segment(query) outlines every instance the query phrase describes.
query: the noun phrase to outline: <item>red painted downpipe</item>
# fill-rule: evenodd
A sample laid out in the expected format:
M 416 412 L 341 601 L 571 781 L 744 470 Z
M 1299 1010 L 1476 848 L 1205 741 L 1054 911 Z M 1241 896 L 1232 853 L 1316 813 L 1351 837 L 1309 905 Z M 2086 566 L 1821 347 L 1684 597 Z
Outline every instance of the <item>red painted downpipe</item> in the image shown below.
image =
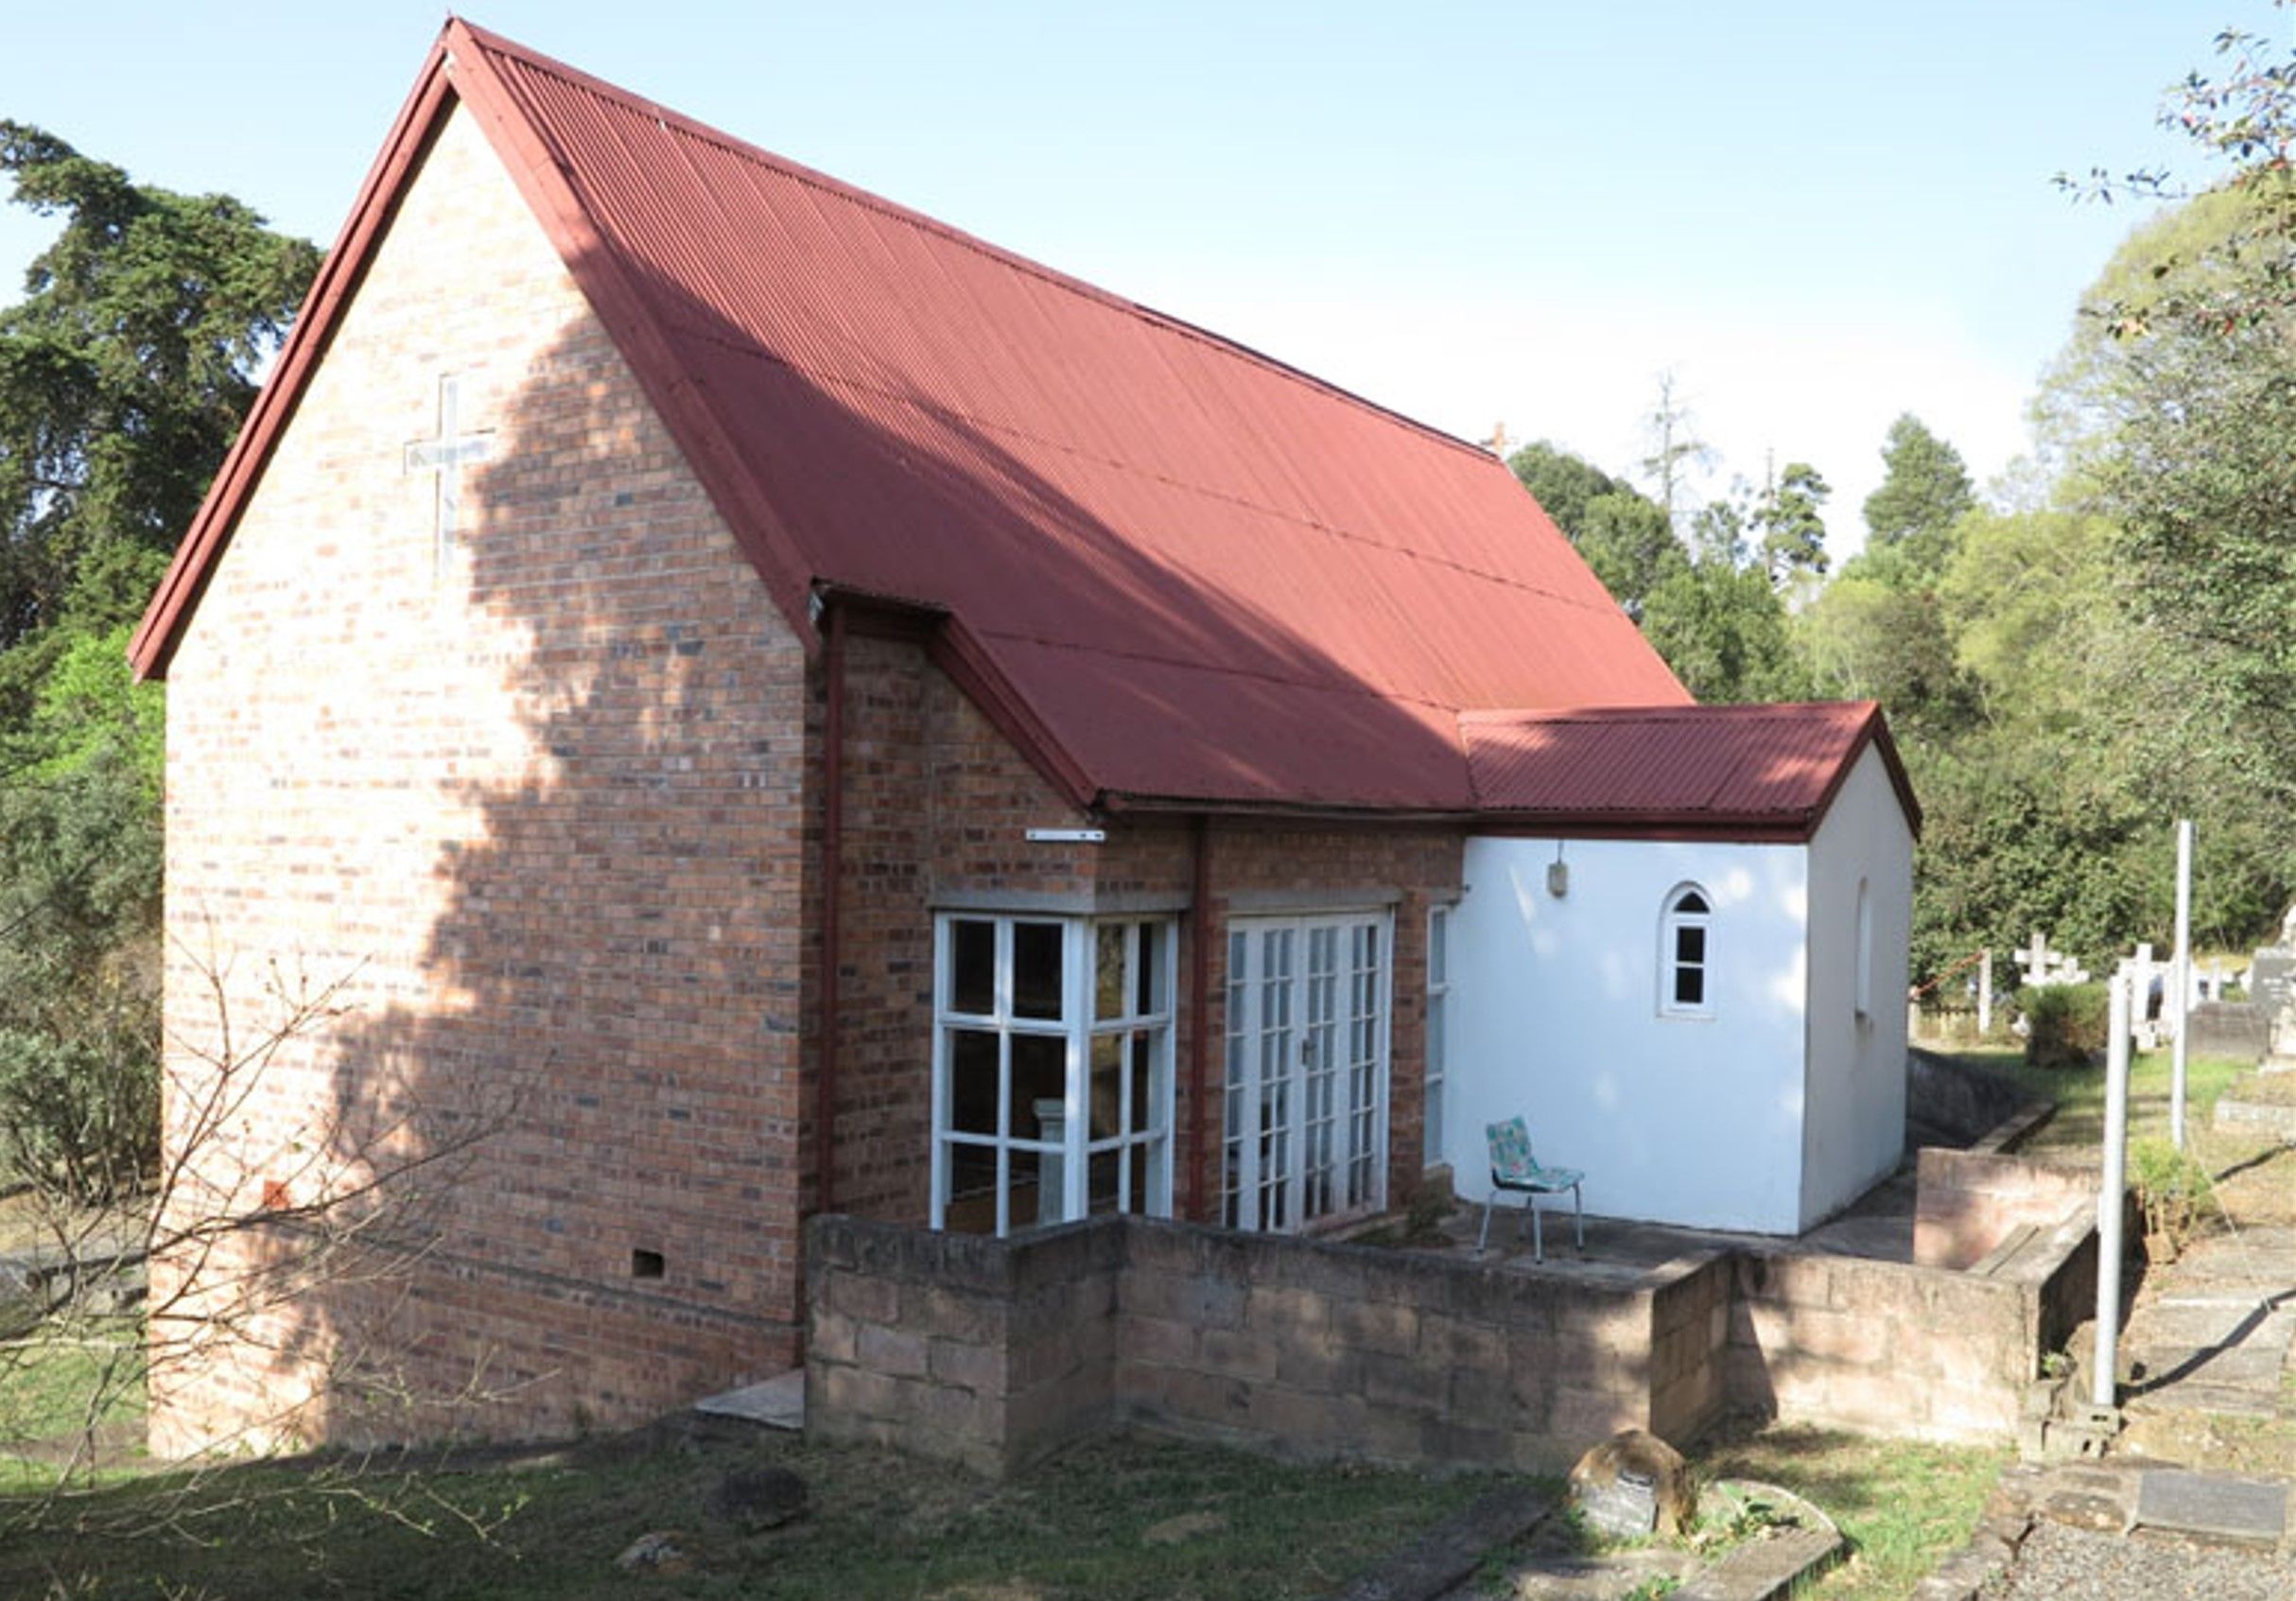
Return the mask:
M 840 1003 L 839 965 L 843 842 L 843 749 L 845 660 L 845 617 L 844 607 L 833 600 L 828 603 L 825 670 L 823 878 L 821 1012 L 816 1131 L 817 1211 L 834 1211 L 835 1192 L 834 1165 Z
M 1207 1092 L 1210 1043 L 1209 1036 L 1211 922 L 1209 815 L 1199 813 L 1194 820 L 1192 864 L 1190 1022 L 1190 1157 L 1186 1216 L 1198 1223 L 1212 1221 L 1206 1211 Z

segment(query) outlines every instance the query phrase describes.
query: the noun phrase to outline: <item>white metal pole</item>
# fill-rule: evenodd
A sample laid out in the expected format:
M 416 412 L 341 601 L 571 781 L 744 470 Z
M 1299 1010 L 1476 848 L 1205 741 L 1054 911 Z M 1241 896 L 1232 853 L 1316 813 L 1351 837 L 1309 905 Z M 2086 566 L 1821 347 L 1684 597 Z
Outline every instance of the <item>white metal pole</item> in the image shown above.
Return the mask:
M 2116 976 L 2110 985 L 2109 1032 L 2104 1137 L 2098 1207 L 2097 1307 L 2093 1402 L 2101 1409 L 2115 1406 L 2125 1202 L 2127 1111 L 2131 1018 L 2129 987 L 2124 976 Z
M 1977 1024 L 1980 1039 L 1989 1037 L 1992 1030 L 1992 952 L 1988 947 L 1980 953 L 1977 1008 Z
M 2194 825 L 2190 819 L 2182 819 L 2177 826 L 2177 856 L 2175 952 L 2172 966 L 2174 992 L 2174 1023 L 2170 1117 L 2172 1143 L 2181 1151 L 2185 1145 L 2185 1118 L 2187 1046 L 2192 965 L 2190 942 L 2190 913 Z

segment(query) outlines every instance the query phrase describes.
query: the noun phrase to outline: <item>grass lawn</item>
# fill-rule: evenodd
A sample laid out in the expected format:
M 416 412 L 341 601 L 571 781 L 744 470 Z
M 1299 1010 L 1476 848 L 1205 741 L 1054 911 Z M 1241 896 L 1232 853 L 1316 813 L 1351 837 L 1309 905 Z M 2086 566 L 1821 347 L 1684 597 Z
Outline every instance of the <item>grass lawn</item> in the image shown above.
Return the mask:
M 341 1598 L 516 1597 L 915 1597 L 948 1601 L 1049 1601 L 1055 1597 L 1307 1597 L 1324 1594 L 1489 1486 L 1489 1479 L 1350 1467 L 1301 1467 L 1214 1448 L 1135 1438 L 1087 1443 L 1008 1486 L 879 1452 L 809 1445 L 786 1434 L 667 1428 L 548 1456 L 422 1475 L 248 1467 L 213 1474 L 194 1488 L 175 1474 L 106 1488 L 70 1504 L 71 1527 L 0 1538 L 0 1594 L 67 1597 L 232 1597 L 322 1593 Z M 1811 1498 L 1838 1521 L 1856 1554 L 1809 1593 L 1819 1601 L 1875 1601 L 1902 1595 L 1972 1528 L 2005 1459 L 2003 1453 L 1877 1441 L 1832 1431 L 1779 1427 L 1727 1436 L 1692 1453 L 1701 1475 L 1767 1479 Z M 811 1490 L 810 1515 L 779 1530 L 750 1534 L 711 1519 L 704 1502 L 726 1468 L 771 1463 L 798 1471 Z M 635 1575 L 617 1571 L 613 1558 L 643 1533 L 675 1530 L 691 1561 L 681 1571 Z
M 1755 1432 L 1727 1433 L 1690 1454 L 1701 1478 L 1738 1477 L 1772 1482 L 1803 1496 L 1833 1517 L 1851 1544 L 1852 1556 L 1798 1594 L 1811 1601 L 1894 1601 L 1908 1594 L 1943 1557 L 1967 1541 L 2010 1453 L 2005 1449 L 1949 1447 L 1883 1439 L 1805 1426 L 1776 1425 Z
M 106 1447 L 105 1454 L 116 1467 L 123 1439 L 141 1439 L 144 1391 L 133 1362 L 125 1358 L 119 1342 L 139 1337 L 133 1324 L 90 1330 L 83 1338 L 50 1334 L 0 1344 L 0 1495 L 53 1487 L 64 1464 L 86 1459 L 81 1444 L 92 1436 Z M 140 1443 L 126 1454 L 141 1457 Z
M 1955 1053 L 1957 1059 L 2012 1079 L 2031 1094 L 2055 1100 L 2060 1105 L 2056 1116 L 2025 1147 L 2035 1154 L 2078 1149 L 2094 1153 L 2101 1143 L 2105 1098 L 2104 1069 L 2051 1070 L 2026 1068 L 2018 1050 L 1978 1050 Z M 2141 1053 L 2131 1060 L 2130 1086 L 2130 1138 L 2168 1138 L 2172 1054 L 2164 1051 Z M 2187 1130 L 2206 1128 L 2218 1096 L 2252 1064 L 2230 1058 L 2194 1057 L 2187 1060 Z
M 879 1452 L 831 1448 L 744 1427 L 697 1433 L 672 1428 L 510 1464 L 420 1475 L 252 1467 L 213 1473 L 193 1487 L 178 1474 L 108 1488 L 70 1504 L 71 1528 L 0 1536 L 0 1596 L 259 1596 L 574 1598 L 613 1596 L 939 1597 L 950 1601 L 1035 1601 L 1041 1597 L 1274 1597 L 1320 1595 L 1488 1487 L 1488 1479 L 1342 1467 L 1298 1467 L 1213 1448 L 1133 1439 L 1087 1443 L 1008 1486 Z M 704 1503 L 728 1467 L 785 1465 L 808 1482 L 811 1513 L 784 1528 L 751 1535 L 710 1517 Z M 635 1540 L 652 1531 L 675 1531 L 690 1561 L 682 1571 L 627 1575 L 613 1560 Z M 0 1532 L 12 1508 L 0 1495 Z

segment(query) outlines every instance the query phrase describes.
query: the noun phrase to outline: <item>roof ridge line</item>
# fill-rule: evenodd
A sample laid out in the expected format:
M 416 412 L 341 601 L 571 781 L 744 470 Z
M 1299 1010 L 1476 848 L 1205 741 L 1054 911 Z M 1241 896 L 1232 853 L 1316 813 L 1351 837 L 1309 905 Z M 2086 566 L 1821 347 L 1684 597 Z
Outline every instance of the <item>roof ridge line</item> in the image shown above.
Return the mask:
M 1408 426 L 1450 447 L 1505 467 L 1498 457 L 1461 437 L 1371 399 L 1239 340 L 1052 267 L 900 202 L 840 180 L 804 163 L 783 156 L 461 18 L 455 18 L 477 44 L 579 88 L 654 117 L 657 122 L 713 144 L 730 155 L 759 162 L 804 184 L 839 196 L 893 219 L 920 228 L 1055 286 L 1170 329 Z

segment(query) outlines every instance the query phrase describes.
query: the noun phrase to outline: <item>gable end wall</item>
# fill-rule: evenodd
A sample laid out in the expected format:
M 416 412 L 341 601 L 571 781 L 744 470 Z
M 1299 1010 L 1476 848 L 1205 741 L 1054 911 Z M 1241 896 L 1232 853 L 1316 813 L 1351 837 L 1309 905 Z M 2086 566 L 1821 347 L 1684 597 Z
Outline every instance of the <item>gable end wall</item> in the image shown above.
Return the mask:
M 439 133 L 185 631 L 170 670 L 167 822 L 169 1130 L 179 1146 L 210 1089 L 223 1016 L 243 1042 L 277 1023 L 293 991 L 327 997 L 263 1070 L 244 1111 L 195 1158 L 205 1210 L 311 1205 L 364 1174 L 425 1164 L 387 1192 L 408 1197 L 366 1241 L 361 1269 L 219 1324 L 206 1356 L 154 1375 L 151 1438 L 163 1454 L 230 1439 L 403 1437 L 455 1427 L 531 1436 L 638 1418 L 795 1357 L 807 674 L 802 652 L 471 118 L 454 112 Z M 432 474 L 406 470 L 405 446 L 437 434 L 442 372 L 461 374 L 462 428 L 490 433 L 491 458 L 463 469 L 461 549 L 434 563 Z M 153 1304 L 212 1318 L 228 1310 L 233 1262 L 294 1242 L 259 1231 L 207 1263 L 184 1300 L 187 1255 L 156 1264 Z M 660 1277 L 634 1278 L 640 1250 L 659 1257 Z

